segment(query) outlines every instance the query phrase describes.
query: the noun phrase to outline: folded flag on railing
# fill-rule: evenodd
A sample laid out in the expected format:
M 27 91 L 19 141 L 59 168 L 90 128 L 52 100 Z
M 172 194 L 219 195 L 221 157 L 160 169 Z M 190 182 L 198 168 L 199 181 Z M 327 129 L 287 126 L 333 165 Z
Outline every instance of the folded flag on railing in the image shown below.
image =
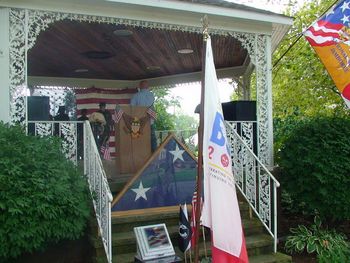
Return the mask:
M 102 145 L 100 150 L 103 157 L 103 159 L 107 160 L 111 160 L 111 156 L 110 152 L 109 147 L 106 147 L 106 145 Z
M 186 202 L 184 206 L 180 205 L 179 224 L 179 241 L 178 239 L 179 244 L 179 248 L 183 253 L 191 248 L 191 240 L 192 232 L 189 220 L 188 219 L 187 204 L 186 206 Z
M 156 120 L 157 118 L 157 114 L 153 108 L 151 107 L 149 107 L 146 112 L 152 119 Z

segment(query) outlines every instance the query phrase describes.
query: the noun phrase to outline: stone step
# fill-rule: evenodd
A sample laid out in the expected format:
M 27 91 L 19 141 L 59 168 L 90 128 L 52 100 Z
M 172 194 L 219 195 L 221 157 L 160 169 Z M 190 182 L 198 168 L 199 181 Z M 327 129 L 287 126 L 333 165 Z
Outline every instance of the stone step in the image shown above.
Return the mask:
M 269 253 L 271 254 L 262 255 L 250 256 L 249 258 L 249 262 L 252 263 L 292 263 L 292 259 L 291 256 L 279 253 Z M 113 255 L 112 259 L 112 263 L 134 263 L 134 259 L 135 253 L 128 253 L 130 254 Z M 106 260 L 102 257 L 95 261 L 98 263 L 106 263 Z M 176 254 L 183 258 L 183 254 L 177 252 Z M 200 258 L 204 258 L 204 254 L 200 254 Z M 192 259 L 194 257 L 192 252 Z M 187 257 L 187 261 L 189 262 L 189 260 Z M 210 255 L 207 256 L 210 257 Z
M 133 232 L 124 232 L 122 233 L 114 233 L 112 236 L 112 248 L 113 254 L 119 255 L 123 254 L 136 253 L 136 240 L 135 236 Z M 246 236 L 246 244 L 249 255 L 258 255 L 262 254 L 267 253 L 272 250 L 273 242 L 272 238 L 266 234 L 260 233 L 257 234 Z M 178 230 L 178 226 L 169 226 L 168 229 L 169 235 L 172 241 L 173 246 L 177 248 Z M 101 243 L 98 239 L 94 244 L 98 256 L 103 255 L 104 251 Z M 207 246 L 210 247 L 210 242 L 208 242 Z
M 171 226 L 175 226 L 177 227 L 179 223 L 179 216 L 177 215 L 176 217 L 160 218 L 149 218 L 146 220 L 141 221 L 143 222 L 128 221 L 121 223 L 120 223 L 116 220 L 117 221 L 112 220 L 112 233 L 116 233 L 133 232 L 134 227 L 144 226 L 149 225 L 165 223 L 167 227 Z M 264 229 L 259 220 L 255 218 L 251 218 L 253 219 L 243 219 L 242 222 L 243 227 L 245 235 L 249 235 L 259 233 L 263 233 Z
M 292 263 L 292 257 L 281 253 L 276 252 L 278 253 L 267 254 L 263 255 L 259 255 L 249 258 L 249 262 L 252 263 Z
M 117 226 L 119 225 L 121 229 L 126 228 L 129 226 L 133 226 L 148 225 L 149 222 L 153 222 L 170 221 L 176 221 L 176 225 L 178 223 L 179 213 L 179 207 L 165 207 L 161 208 L 157 208 L 144 210 L 132 210 L 120 212 L 112 212 L 112 225 Z M 250 218 L 249 205 L 243 202 L 239 202 L 239 206 L 242 219 L 246 219 Z M 191 205 L 188 205 L 188 213 L 191 217 Z

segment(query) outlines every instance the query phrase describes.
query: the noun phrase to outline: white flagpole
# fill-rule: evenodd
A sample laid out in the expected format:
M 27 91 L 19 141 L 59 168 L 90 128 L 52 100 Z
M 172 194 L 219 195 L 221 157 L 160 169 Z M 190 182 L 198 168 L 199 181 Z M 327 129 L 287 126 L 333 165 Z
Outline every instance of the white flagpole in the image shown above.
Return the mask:
M 197 196 L 199 200 L 202 195 L 203 168 L 203 139 L 204 117 L 205 81 L 205 71 L 206 53 L 206 49 L 208 34 L 208 19 L 206 14 L 202 20 L 203 28 L 203 39 L 202 62 L 202 73 L 201 92 L 200 113 L 200 117 L 198 139 L 198 156 L 197 179 Z M 196 206 L 196 225 L 195 238 L 196 242 L 194 250 L 194 263 L 199 263 L 199 229 L 200 225 L 201 209 L 200 202 L 197 201 Z

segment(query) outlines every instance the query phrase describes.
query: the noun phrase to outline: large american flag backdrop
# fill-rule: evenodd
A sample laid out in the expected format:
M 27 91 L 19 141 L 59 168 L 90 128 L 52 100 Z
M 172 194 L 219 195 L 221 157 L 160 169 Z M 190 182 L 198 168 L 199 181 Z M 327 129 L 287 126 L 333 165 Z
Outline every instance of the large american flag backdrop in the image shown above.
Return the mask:
M 161 145 L 148 161 L 143 169 L 136 174 L 124 188 L 112 203 L 112 212 L 140 209 L 155 208 L 169 206 L 177 206 L 184 203 L 191 204 L 193 193 L 195 189 L 197 169 L 197 161 L 181 143 L 171 134 Z
M 350 0 L 344 0 L 335 5 L 332 9 L 310 26 L 304 33 L 305 36 L 320 58 L 341 94 L 348 107 L 350 107 L 350 27 Z
M 79 118 L 81 109 L 87 109 L 89 115 L 99 109 L 99 102 L 106 102 L 106 109 L 110 111 L 113 116 L 116 104 L 123 105 L 128 105 L 133 94 L 137 92 L 137 88 L 119 89 L 111 89 L 91 87 L 92 88 L 80 89 L 76 89 L 76 101 L 78 113 Z M 110 135 L 110 140 L 109 145 L 110 149 L 111 157 L 115 157 L 115 134 L 113 129 Z

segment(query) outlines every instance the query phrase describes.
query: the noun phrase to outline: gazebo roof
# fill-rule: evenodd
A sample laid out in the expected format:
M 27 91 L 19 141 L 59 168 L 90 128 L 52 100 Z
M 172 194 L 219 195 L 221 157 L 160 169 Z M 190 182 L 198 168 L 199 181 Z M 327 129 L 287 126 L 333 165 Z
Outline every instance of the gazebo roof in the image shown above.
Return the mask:
M 290 17 L 234 3 L 218 0 L 149 0 L 145 1 L 133 0 L 111 0 L 107 1 L 89 0 L 61 0 L 59 4 L 53 0 L 46 0 L 44 5 L 41 0 L 20 0 L 16 1 L 4 0 L 0 5 L 66 13 L 119 18 L 118 23 L 99 23 L 94 21 L 80 22 L 66 19 L 52 23 L 49 28 L 40 33 L 34 46 L 28 52 L 28 73 L 30 83 L 46 85 L 55 83 L 60 84 L 85 79 L 96 79 L 108 81 L 118 80 L 124 83 L 136 82 L 142 79 L 154 79 L 157 84 L 162 84 L 172 82 L 200 80 L 202 43 L 201 30 L 201 19 L 205 13 L 209 17 L 215 63 L 219 77 L 238 76 L 244 74 L 250 62 L 249 54 L 240 41 L 230 36 L 230 32 L 258 33 L 271 35 L 272 53 L 288 30 L 292 22 Z M 189 54 L 178 53 L 185 49 L 194 51 Z M 120 36 L 124 32 L 129 32 L 131 36 Z

